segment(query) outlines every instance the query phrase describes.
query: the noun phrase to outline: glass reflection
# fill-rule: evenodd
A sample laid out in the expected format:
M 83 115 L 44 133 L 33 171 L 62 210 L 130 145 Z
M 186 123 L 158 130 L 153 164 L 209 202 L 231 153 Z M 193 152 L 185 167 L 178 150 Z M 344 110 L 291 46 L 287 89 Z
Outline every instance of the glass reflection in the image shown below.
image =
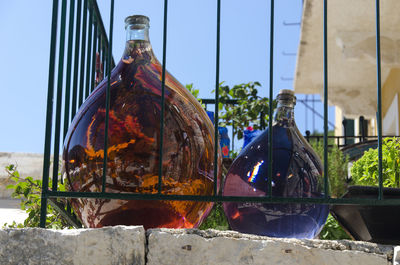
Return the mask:
M 160 136 L 161 96 L 161 80 L 162 66 L 156 58 L 148 38 L 149 19 L 143 16 L 133 16 L 126 19 L 127 34 L 128 38 L 124 55 L 111 74 L 109 125 L 108 134 L 106 192 L 123 193 L 158 193 L 159 148 L 161 137 L 164 137 L 162 164 L 163 194 L 195 195 L 213 195 L 214 177 L 214 128 L 206 113 L 196 99 L 170 74 L 166 72 L 165 85 L 165 94 L 164 135 Z M 67 182 L 67 190 L 83 192 L 101 192 L 104 154 L 105 106 L 107 83 L 106 78 L 86 100 L 73 120 L 65 140 L 63 157 L 64 163 L 63 175 Z M 177 201 L 159 201 L 90 199 L 70 199 L 75 212 L 86 227 L 99 227 L 111 225 L 143 225 L 146 229 L 155 227 L 188 228 L 197 227 L 207 215 L 213 204 L 209 202 Z
M 295 102 L 295 98 L 292 92 L 285 90 L 278 95 L 278 107 L 272 130 L 273 139 L 272 168 L 272 197 L 294 197 L 298 198 L 307 197 L 322 197 L 322 165 L 317 155 L 299 132 L 294 122 L 293 109 Z M 306 204 L 239 203 L 233 202 L 228 202 L 223 204 L 225 212 L 232 229 L 241 232 L 276 237 L 313 238 L 319 233 L 326 220 L 330 208 L 326 205 Z M 268 196 L 267 186 L 268 164 L 268 128 L 245 147 L 233 163 L 228 172 L 223 192 L 224 196 Z

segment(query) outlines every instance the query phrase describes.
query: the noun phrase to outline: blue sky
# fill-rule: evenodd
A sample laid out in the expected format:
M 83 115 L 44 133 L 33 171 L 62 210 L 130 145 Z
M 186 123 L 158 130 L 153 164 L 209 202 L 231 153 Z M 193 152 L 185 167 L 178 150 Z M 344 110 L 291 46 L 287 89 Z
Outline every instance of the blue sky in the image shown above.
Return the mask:
M 52 4 L 51 0 L 32 1 L 28 0 L 0 1 L 0 35 L 2 39 L 0 53 L 0 152 L 30 152 L 43 153 L 46 105 Z M 216 0 L 170 0 L 168 5 L 167 68 L 182 84 L 193 83 L 195 88 L 200 89 L 200 97 L 207 98 L 213 97 L 212 91 L 215 85 Z M 269 1 L 261 0 L 249 0 L 244 4 L 244 0 L 222 0 L 221 13 L 221 45 L 220 80 L 229 85 L 258 81 L 262 84 L 261 95 L 266 96 L 269 92 Z M 275 2 L 274 88 L 274 96 L 283 88 L 293 89 L 293 81 L 281 80 L 294 77 L 296 56 L 284 56 L 283 53 L 297 53 L 301 26 L 283 26 L 284 22 L 300 22 L 302 0 L 280 0 Z M 113 45 L 113 56 L 117 62 L 123 53 L 125 39 L 124 22 L 125 17 L 134 14 L 142 14 L 150 17 L 150 39 L 157 57 L 162 60 L 163 0 L 115 0 Z M 295 110 L 297 125 L 303 134 L 306 129 L 313 130 L 312 117 L 309 110 L 307 119 L 304 108 L 299 102 Z M 109 0 L 98 0 L 107 32 L 109 28 Z M 322 121 L 315 116 L 316 129 L 322 132 Z M 334 110 L 330 107 L 329 120 L 334 122 Z M 315 106 L 322 115 L 322 103 Z M 297 95 L 299 99 L 303 99 L 305 95 Z

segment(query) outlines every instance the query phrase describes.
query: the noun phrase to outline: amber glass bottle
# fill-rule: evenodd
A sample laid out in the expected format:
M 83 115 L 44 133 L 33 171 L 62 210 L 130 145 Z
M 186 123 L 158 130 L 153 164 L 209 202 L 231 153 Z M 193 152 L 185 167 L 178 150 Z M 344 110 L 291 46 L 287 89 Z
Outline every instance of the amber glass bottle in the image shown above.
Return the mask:
M 268 196 L 268 151 L 269 147 L 268 136 L 268 131 L 272 129 L 272 177 L 271 184 L 273 197 L 318 198 L 324 196 L 323 191 L 322 164 L 318 156 L 297 129 L 294 118 L 294 107 L 296 100 L 292 90 L 282 90 L 277 97 L 278 105 L 272 127 L 264 131 L 245 147 L 234 161 L 228 172 L 224 188 L 223 195 L 228 196 Z M 276 237 L 313 238 L 318 235 L 327 218 L 330 206 L 313 204 L 295 204 L 247 203 L 225 202 L 223 206 L 231 228 L 241 232 Z
M 162 67 L 153 52 L 149 39 L 149 19 L 144 16 L 135 15 L 125 19 L 127 36 L 126 48 L 121 60 L 113 70 L 111 76 L 108 142 L 107 154 L 108 158 L 106 177 L 106 192 L 119 193 L 157 193 L 158 189 L 159 155 L 160 139 L 164 137 L 162 165 L 162 194 L 197 195 L 212 195 L 214 174 L 214 128 L 206 113 L 196 99 L 170 74 L 166 72 L 165 83 L 165 95 L 164 136 L 160 135 Z M 75 117 L 69 129 L 64 145 L 63 161 L 64 165 L 63 176 L 67 181 L 67 190 L 85 192 L 100 192 L 102 185 L 104 150 L 105 116 L 105 106 L 107 83 L 106 78 L 86 100 Z M 177 228 L 196 228 L 206 216 L 212 207 L 211 202 L 125 200 L 91 199 L 82 198 L 70 200 L 74 210 L 86 227 L 99 227 L 111 225 L 142 225 L 146 228 L 164 227 Z

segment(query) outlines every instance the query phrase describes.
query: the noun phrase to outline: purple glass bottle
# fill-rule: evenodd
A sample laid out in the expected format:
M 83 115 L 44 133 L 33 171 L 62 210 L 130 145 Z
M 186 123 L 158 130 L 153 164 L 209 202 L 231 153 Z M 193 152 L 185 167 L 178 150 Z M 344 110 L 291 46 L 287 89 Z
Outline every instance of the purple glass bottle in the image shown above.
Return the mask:
M 292 90 L 282 90 L 277 97 L 278 105 L 272 128 L 273 141 L 272 174 L 272 197 L 319 198 L 323 196 L 322 164 L 318 156 L 297 129 L 293 112 L 296 99 Z M 318 235 L 327 218 L 330 206 L 313 204 L 286 204 L 225 202 L 223 206 L 230 225 L 232 229 L 240 232 L 275 237 L 312 238 Z M 227 175 L 224 187 L 223 196 L 267 196 L 268 154 L 268 128 L 243 149 L 230 168 Z
M 117 193 L 158 193 L 159 154 L 161 137 L 163 137 L 162 194 L 187 195 L 212 195 L 214 184 L 214 128 L 206 113 L 196 99 L 170 74 L 166 73 L 165 88 L 164 136 L 160 134 L 162 66 L 154 55 L 149 39 L 149 19 L 144 16 L 130 16 L 125 20 L 127 35 L 126 49 L 121 60 L 113 70 L 111 76 L 109 121 L 107 154 L 108 158 L 106 178 L 106 192 Z M 103 80 L 80 108 L 71 125 L 65 140 L 63 157 L 64 163 L 63 173 L 68 191 L 91 192 L 101 192 L 104 154 L 105 108 L 107 81 Z M 196 228 L 210 211 L 213 204 L 209 202 L 177 201 L 113 200 L 88 198 L 70 199 L 75 212 L 86 227 L 99 227 L 113 225 L 142 225 L 146 228 L 166 227 L 173 228 Z

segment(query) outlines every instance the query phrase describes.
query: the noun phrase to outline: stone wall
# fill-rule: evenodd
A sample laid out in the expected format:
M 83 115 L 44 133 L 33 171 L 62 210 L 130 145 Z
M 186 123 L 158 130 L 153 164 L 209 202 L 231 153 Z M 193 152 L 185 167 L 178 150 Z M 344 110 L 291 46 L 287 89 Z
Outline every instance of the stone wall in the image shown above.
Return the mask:
M 230 231 L 222 231 L 211 230 L 203 231 L 192 229 L 151 229 L 146 232 L 142 227 L 115 226 L 98 229 L 59 230 L 48 230 L 37 228 L 0 230 L 0 264 L 94 264 L 98 265 L 105 264 L 216 264 L 301 264 L 308 265 L 319 264 L 334 265 L 350 264 L 377 265 L 399 264 L 393 258 L 393 246 L 387 246 L 370 243 L 349 241 L 332 241 L 310 240 L 280 239 L 248 235 Z

